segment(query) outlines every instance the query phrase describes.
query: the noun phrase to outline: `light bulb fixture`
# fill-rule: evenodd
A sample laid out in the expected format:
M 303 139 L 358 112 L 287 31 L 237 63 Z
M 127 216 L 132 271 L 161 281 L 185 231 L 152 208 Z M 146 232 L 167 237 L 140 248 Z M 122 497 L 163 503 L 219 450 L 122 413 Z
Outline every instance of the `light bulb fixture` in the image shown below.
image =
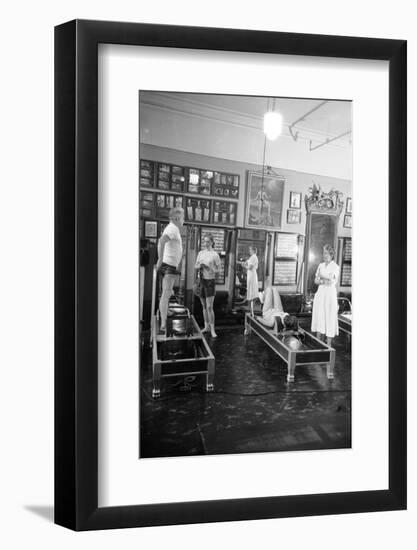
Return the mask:
M 268 111 L 264 116 L 264 132 L 266 136 L 269 140 L 275 140 L 282 132 L 283 119 L 281 114 L 273 111 Z
M 267 106 L 267 111 L 264 116 L 264 132 L 266 136 L 269 140 L 274 140 L 282 133 L 283 119 L 282 115 L 278 112 L 275 112 L 275 97 L 272 100 L 272 110 L 270 107 L 270 99 L 268 99 Z

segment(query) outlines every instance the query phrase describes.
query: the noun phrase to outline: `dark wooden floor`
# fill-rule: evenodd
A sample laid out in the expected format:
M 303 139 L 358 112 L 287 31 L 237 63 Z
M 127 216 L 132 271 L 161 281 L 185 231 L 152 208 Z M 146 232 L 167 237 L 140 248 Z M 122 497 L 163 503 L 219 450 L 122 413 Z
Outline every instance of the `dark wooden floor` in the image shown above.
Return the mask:
M 152 379 L 149 353 L 144 352 L 141 381 L 140 429 L 140 458 L 214 454 L 346 448 L 351 447 L 351 358 L 350 345 L 343 333 L 332 341 L 336 352 L 335 378 L 330 382 L 326 376 L 326 368 L 318 365 L 296 367 L 295 382 L 287 383 L 286 379 L 287 369 L 285 364 L 254 335 L 244 336 L 242 325 L 232 328 L 218 329 L 218 336 L 216 340 L 207 339 L 216 359 L 215 393 L 205 394 L 204 376 L 186 379 L 162 379 L 161 398 L 156 400 L 151 399 Z M 310 319 L 305 319 L 300 323 L 308 329 Z

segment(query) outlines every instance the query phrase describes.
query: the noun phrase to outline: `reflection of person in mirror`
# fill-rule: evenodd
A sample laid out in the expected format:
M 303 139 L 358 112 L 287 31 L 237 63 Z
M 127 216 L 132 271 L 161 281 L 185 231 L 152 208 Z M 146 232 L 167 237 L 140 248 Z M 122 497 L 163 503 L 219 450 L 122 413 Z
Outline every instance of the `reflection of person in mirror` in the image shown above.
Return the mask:
M 169 215 L 170 222 L 163 231 L 158 243 L 158 254 L 157 269 L 163 277 L 162 282 L 162 291 L 159 304 L 160 320 L 160 331 L 166 330 L 166 322 L 169 304 L 169 300 L 172 295 L 175 281 L 180 273 L 179 268 L 182 258 L 182 240 L 180 231 L 184 222 L 184 210 L 178 206 L 170 210 Z
M 257 272 L 258 267 L 257 248 L 253 245 L 249 247 L 249 252 L 250 256 L 245 262 L 241 262 L 242 266 L 247 270 L 247 291 L 246 298 L 251 307 L 251 311 L 252 317 L 254 313 L 253 308 L 253 303 L 256 298 L 258 298 L 259 290 Z
M 313 306 L 311 330 L 317 333 L 317 336 L 320 340 L 322 335 L 326 335 L 327 343 L 331 347 L 332 338 L 338 335 L 338 310 L 337 291 L 336 287 L 339 276 L 339 267 L 333 260 L 335 254 L 334 249 L 331 245 L 327 244 L 323 247 L 323 262 L 318 265 L 315 277 L 315 284 L 319 285 L 318 289 L 314 297 Z
M 258 191 L 256 196 L 253 202 L 258 209 L 258 215 L 259 223 L 263 219 L 268 221 L 271 217 L 271 204 L 270 200 L 271 198 L 265 190 L 261 187 Z
M 215 316 L 213 307 L 215 294 L 215 275 L 220 271 L 221 265 L 221 261 L 217 252 L 213 250 L 214 240 L 213 234 L 209 233 L 204 237 L 203 241 L 204 249 L 199 252 L 196 260 L 195 267 L 196 273 L 200 273 L 201 292 L 200 299 L 203 311 L 204 323 L 203 333 L 209 332 L 213 338 L 217 337 L 215 330 Z

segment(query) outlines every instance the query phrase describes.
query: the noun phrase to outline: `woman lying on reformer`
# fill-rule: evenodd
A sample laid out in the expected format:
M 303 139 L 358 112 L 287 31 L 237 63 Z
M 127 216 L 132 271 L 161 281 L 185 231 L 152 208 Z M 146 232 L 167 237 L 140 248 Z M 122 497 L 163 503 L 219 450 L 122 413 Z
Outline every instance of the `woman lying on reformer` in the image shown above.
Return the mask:
M 259 299 L 263 305 L 262 310 L 262 317 L 258 317 L 257 320 L 262 323 L 262 324 L 271 328 L 274 326 L 275 320 L 278 317 L 278 331 L 289 330 L 298 331 L 298 322 L 297 318 L 285 312 L 283 308 L 281 298 L 277 287 L 271 286 L 270 279 L 268 276 L 265 281 L 266 286 L 265 291 L 259 293 Z

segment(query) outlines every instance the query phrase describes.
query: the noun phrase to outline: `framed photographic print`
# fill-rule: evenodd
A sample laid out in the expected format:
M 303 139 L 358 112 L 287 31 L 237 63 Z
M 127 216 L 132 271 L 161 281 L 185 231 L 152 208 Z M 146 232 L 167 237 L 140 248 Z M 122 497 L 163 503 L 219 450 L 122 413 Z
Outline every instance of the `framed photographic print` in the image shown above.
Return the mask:
M 352 216 L 348 214 L 345 214 L 344 218 L 344 222 L 343 226 L 346 228 L 352 228 Z
M 153 238 L 157 237 L 157 222 L 155 221 L 145 221 L 145 238 Z
M 283 197 L 285 179 L 281 175 L 259 173 L 248 171 L 245 220 L 245 227 L 252 228 L 276 230 L 281 228 L 282 219 Z
M 234 225 L 236 221 L 237 204 L 233 202 L 229 201 L 214 201 L 213 216 L 213 223 L 221 225 Z
M 287 223 L 290 224 L 300 224 L 301 222 L 301 211 L 293 210 L 287 210 Z
M 207 199 L 187 198 L 185 213 L 185 217 L 187 221 L 193 222 L 197 222 L 201 223 L 210 221 L 211 212 L 212 208 L 212 201 Z
M 141 160 L 140 167 L 140 184 L 141 186 L 152 187 L 153 185 L 154 163 L 146 160 Z
M 290 195 L 290 205 L 289 203 L 290 208 L 295 209 L 300 209 L 301 207 L 301 198 L 302 194 L 298 192 L 292 192 L 291 190 Z
M 352 212 L 352 198 L 348 197 L 346 200 L 346 214 L 351 214 Z
M 76 20 L 55 27 L 55 523 L 76 530 L 86 530 L 395 510 L 406 509 L 406 201 L 406 41 L 396 40 Z M 350 335 L 333 335 L 334 347 L 313 337 L 309 316 L 299 320 L 305 344 L 318 347 L 320 358 L 307 354 L 311 363 L 295 365 L 297 350 L 287 350 L 289 362 L 279 359 L 266 340 L 275 346 L 280 337 L 269 327 L 259 328 L 250 312 L 245 312 L 246 335 L 243 326 L 228 328 L 222 316 L 235 298 L 236 253 L 241 249 L 256 267 L 256 257 L 273 271 L 276 235 L 282 226 L 283 190 L 330 197 L 335 178 L 359 205 L 373 205 L 373 236 L 379 246 L 368 248 L 369 207 L 355 209 L 355 236 L 351 241 L 354 307 L 339 323 Z M 139 223 L 156 221 L 177 206 L 192 208 L 193 221 L 201 216 L 205 228 L 215 229 L 215 203 L 233 201 L 237 209 L 217 212 L 235 217 L 235 226 L 224 227 L 224 284 L 216 288 L 216 333 L 194 306 L 199 303 L 188 275 L 200 246 L 198 224 L 186 221 L 180 232 L 185 265 L 174 284 L 178 318 L 156 326 L 158 276 L 154 265 L 139 266 Z M 320 108 L 330 121 L 330 111 L 341 99 L 347 112 L 357 105 L 351 139 L 360 134 L 362 146 L 352 148 L 336 130 L 328 141 L 313 141 L 323 130 L 297 138 L 304 130 L 297 120 Z M 324 237 L 329 234 L 329 218 L 333 237 L 349 215 L 339 199 L 323 213 L 321 201 L 316 201 L 314 230 Z M 284 109 L 284 99 L 304 98 L 276 141 L 265 137 L 263 115 Z M 188 153 L 174 119 L 180 111 L 183 118 L 212 125 L 201 151 L 192 131 L 183 132 L 195 149 Z M 294 294 L 302 275 L 297 262 L 281 266 L 284 290 Z M 379 266 L 376 291 L 381 298 L 373 304 L 372 317 L 383 322 L 369 323 L 369 264 Z M 230 192 L 213 198 L 209 222 L 204 222 L 205 195 L 210 186 Z M 176 167 L 184 166 L 183 196 L 169 187 Z M 287 404 L 289 394 L 292 402 L 314 403 L 301 421 Z M 308 257 L 307 240 L 294 242 L 290 253 L 299 258 Z M 239 242 L 242 225 L 263 236 L 258 250 L 255 237 Z M 318 175 L 310 152 L 320 146 L 325 165 Z M 225 358 L 233 369 L 232 388 L 220 376 Z M 352 378 L 344 366 L 349 338 L 353 343 Z M 253 419 L 275 405 L 279 408 L 261 425 Z M 164 385 L 159 399 L 152 395 L 152 384 L 162 376 Z M 302 148 L 303 155 L 283 154 L 282 143 Z M 277 452 L 276 442 L 292 442 L 291 452 Z M 268 407 L 257 405 L 254 393 L 270 399 Z M 153 195 L 147 207 L 140 203 L 140 191 Z M 153 101 L 145 104 L 140 97 L 154 89 Z M 152 346 L 141 326 L 151 325 Z M 158 145 L 151 143 L 146 131 L 150 126 Z M 223 452 L 229 441 L 235 442 L 234 452 Z M 155 424 L 160 427 L 160 439 L 152 437 Z M 186 436 L 194 442 L 183 452 Z M 248 118 L 244 105 L 255 105 Z M 356 260 L 366 254 L 367 266 Z M 200 165 L 202 155 L 212 161 Z M 173 363 L 183 371 L 169 371 Z M 340 426 L 346 442 L 340 444 Z M 354 161 L 355 177 L 348 171 Z M 302 289 L 299 295 L 311 301 Z M 256 388 L 247 373 L 256 378 Z M 350 153 L 342 158 L 344 146 Z

